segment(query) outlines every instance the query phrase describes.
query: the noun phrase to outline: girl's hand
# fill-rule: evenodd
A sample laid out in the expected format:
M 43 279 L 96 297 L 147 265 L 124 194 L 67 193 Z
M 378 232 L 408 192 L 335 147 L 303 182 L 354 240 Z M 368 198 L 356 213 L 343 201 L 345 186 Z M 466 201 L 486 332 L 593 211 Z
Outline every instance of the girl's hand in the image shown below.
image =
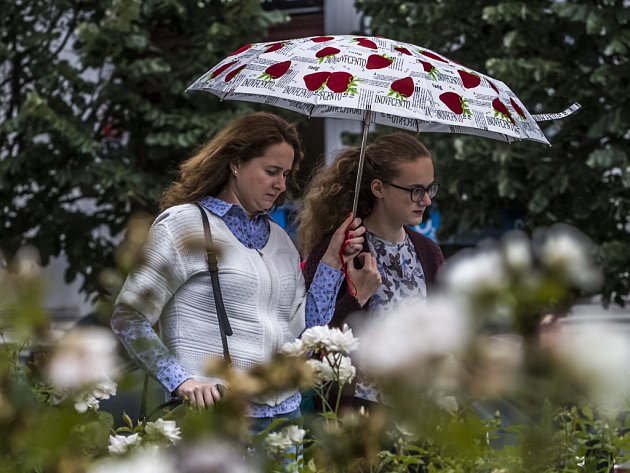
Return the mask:
M 360 305 L 364 306 L 367 302 L 382 284 L 381 276 L 377 266 L 376 260 L 372 254 L 368 252 L 364 252 L 355 257 L 363 266 L 359 269 L 355 268 L 353 262 L 347 265 L 347 270 L 348 274 L 354 284 L 356 291 L 356 298 Z
M 333 235 L 326 251 L 321 260 L 332 268 L 340 269 L 342 262 L 340 258 L 340 253 L 343 247 L 342 255 L 344 264 L 360 253 L 363 247 L 365 227 L 361 225 L 361 218 L 353 218 L 350 214 L 347 219 L 340 225 Z
M 175 394 L 181 398 L 186 403 L 199 408 L 207 408 L 213 405 L 221 399 L 221 394 L 215 385 L 208 383 L 198 381 L 193 379 L 185 380 L 175 391 Z

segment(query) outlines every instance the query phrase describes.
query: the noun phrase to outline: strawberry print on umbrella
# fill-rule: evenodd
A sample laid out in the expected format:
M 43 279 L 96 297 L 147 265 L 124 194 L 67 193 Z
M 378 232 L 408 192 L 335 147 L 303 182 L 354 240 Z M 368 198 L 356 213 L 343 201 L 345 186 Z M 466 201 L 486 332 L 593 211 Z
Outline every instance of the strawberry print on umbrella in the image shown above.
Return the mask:
M 356 87 L 359 80 L 351 74 L 347 72 L 341 71 L 337 71 L 331 73 L 326 82 L 326 87 L 333 92 L 338 93 L 346 93 L 357 94 L 358 92 Z
M 481 84 L 481 79 L 479 75 L 474 73 L 470 73 L 470 72 L 459 69 L 457 71 L 462 81 L 463 85 L 466 89 L 469 89 L 477 87 Z
M 388 67 L 393 63 L 393 59 L 390 58 L 384 55 L 375 54 L 371 54 L 367 60 L 366 69 L 382 69 Z
M 325 60 L 335 56 L 336 55 L 341 52 L 341 50 L 337 48 L 331 47 L 326 47 L 316 52 L 315 56 L 320 64 L 325 61 Z
M 472 115 L 468 107 L 466 99 L 454 92 L 446 92 L 439 95 L 439 98 L 446 107 L 453 113 L 457 115 L 468 116 Z
M 288 71 L 290 67 L 292 62 L 289 60 L 273 64 L 265 69 L 265 70 L 258 78 L 270 81 L 278 79 L 284 75 Z
M 406 77 L 392 82 L 388 96 L 393 96 L 400 100 L 405 100 L 409 98 L 413 94 L 414 90 L 414 83 L 412 77 Z
M 501 81 L 453 61 L 440 53 L 415 45 L 380 37 L 345 35 L 324 35 L 263 43 L 248 43 L 214 66 L 191 85 L 188 90 L 210 91 L 222 99 L 258 102 L 293 110 L 315 117 L 331 117 L 365 121 L 421 132 L 467 133 L 503 141 L 530 140 L 548 144 L 547 139 L 536 121 L 537 117 L 557 117 L 552 115 L 532 115 L 509 87 Z

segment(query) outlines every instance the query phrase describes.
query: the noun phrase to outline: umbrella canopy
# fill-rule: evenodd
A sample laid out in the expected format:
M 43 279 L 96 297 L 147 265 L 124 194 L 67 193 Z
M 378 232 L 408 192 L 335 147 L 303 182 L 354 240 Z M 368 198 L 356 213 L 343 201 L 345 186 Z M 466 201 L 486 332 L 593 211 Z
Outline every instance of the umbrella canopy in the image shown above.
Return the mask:
M 341 35 L 311 37 L 275 42 L 247 44 L 230 55 L 199 78 L 187 90 L 206 90 L 221 98 L 264 103 L 292 110 L 315 117 L 343 118 L 364 121 L 363 134 L 353 209 L 355 214 L 369 123 L 376 123 L 419 132 L 465 133 L 504 141 L 529 140 L 550 144 L 536 122 L 560 118 L 580 108 L 577 104 L 560 114 L 532 115 L 514 93 L 501 81 L 472 70 L 433 51 L 414 45 L 379 37 Z
M 342 35 L 303 38 L 277 42 L 248 44 L 230 55 L 194 82 L 187 90 L 206 90 L 222 98 L 265 103 L 289 109 L 315 117 L 327 117 L 365 120 L 365 111 L 372 111 L 371 122 L 421 132 L 465 133 L 510 142 L 516 140 L 531 140 L 549 144 L 535 119 L 518 98 L 503 82 L 472 70 L 428 49 L 384 38 Z

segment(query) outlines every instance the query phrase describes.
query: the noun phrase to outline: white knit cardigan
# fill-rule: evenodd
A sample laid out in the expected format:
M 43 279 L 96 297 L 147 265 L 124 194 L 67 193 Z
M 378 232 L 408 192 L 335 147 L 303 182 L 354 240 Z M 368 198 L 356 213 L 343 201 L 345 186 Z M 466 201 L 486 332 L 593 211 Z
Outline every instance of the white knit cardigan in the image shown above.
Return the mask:
M 140 267 L 129 275 L 116 302 L 128 305 L 144 315 L 152 325 L 159 321 L 161 338 L 187 372 L 196 379 L 217 382 L 204 373 L 207 359 L 223 359 L 223 353 L 210 276 L 205 258 L 203 226 L 199 209 L 193 203 L 170 207 L 157 217 L 151 228 L 148 241 Z M 227 341 L 234 368 L 247 369 L 267 361 L 285 343 L 298 337 L 305 328 L 305 284 L 300 268 L 300 257 L 294 245 L 284 230 L 272 221 L 269 242 L 260 250 L 247 248 L 236 238 L 222 220 L 210 212 L 206 212 L 209 218 L 214 246 L 218 256 L 219 276 L 224 304 L 234 333 Z M 273 406 L 288 398 L 294 392 L 282 392 L 272 397 L 255 401 Z

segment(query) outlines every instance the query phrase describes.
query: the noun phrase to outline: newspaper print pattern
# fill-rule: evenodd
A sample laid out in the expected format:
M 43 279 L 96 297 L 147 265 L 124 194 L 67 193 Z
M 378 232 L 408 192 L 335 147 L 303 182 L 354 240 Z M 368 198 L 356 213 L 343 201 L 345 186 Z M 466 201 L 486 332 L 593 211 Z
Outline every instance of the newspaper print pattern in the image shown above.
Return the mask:
M 278 42 L 249 44 L 234 52 L 194 82 L 187 90 L 201 90 L 210 92 L 221 98 L 264 103 L 289 109 L 311 116 L 364 120 L 366 110 L 372 110 L 372 122 L 419 132 L 465 133 L 504 141 L 529 140 L 549 144 L 535 119 L 518 98 L 503 82 L 467 68 L 435 52 L 410 44 L 377 37 L 341 35 L 303 38 Z

